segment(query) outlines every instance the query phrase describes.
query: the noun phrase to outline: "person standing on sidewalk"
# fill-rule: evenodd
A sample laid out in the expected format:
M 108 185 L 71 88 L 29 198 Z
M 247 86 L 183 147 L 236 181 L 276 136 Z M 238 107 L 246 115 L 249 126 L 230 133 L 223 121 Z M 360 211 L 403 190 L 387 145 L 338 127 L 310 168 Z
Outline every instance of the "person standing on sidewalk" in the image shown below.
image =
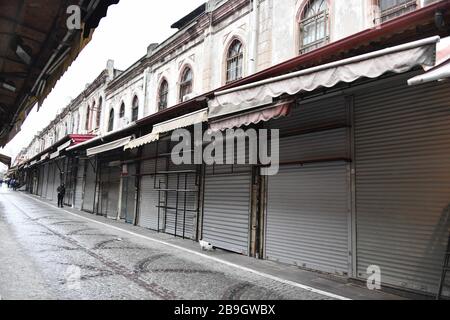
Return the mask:
M 58 206 L 58 207 L 63 208 L 64 202 L 65 192 L 65 188 L 64 184 L 62 184 L 57 188 Z

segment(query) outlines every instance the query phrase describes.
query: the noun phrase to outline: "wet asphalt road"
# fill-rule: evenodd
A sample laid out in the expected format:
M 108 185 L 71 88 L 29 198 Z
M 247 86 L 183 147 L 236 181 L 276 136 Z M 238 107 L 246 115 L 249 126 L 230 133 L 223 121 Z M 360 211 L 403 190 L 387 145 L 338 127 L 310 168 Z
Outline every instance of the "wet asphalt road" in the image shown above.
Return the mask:
M 277 299 L 327 299 L 327 297 L 247 272 L 173 248 L 137 237 L 73 216 L 62 210 L 48 206 L 22 194 L 9 191 L 2 187 L 0 191 L 0 293 L 1 299 L 130 299 L 134 300 L 149 299 L 208 299 L 233 300 L 250 299 L 254 300 Z

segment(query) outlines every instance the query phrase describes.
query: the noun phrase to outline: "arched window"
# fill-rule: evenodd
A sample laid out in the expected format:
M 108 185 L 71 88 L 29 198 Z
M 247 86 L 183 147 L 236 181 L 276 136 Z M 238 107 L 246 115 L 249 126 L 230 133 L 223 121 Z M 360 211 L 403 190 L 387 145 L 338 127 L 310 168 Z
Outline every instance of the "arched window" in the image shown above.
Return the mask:
M 79 133 L 80 127 L 80 113 L 78 110 L 77 114 L 76 127 L 75 133 L 76 132 L 77 133 Z
M 394 18 L 415 10 L 417 6 L 417 0 L 379 0 L 380 14 L 380 18 L 381 22 L 384 22 Z
M 138 120 L 139 112 L 139 99 L 135 96 L 132 103 L 132 121 L 134 121 Z
M 90 106 L 87 106 L 86 113 L 85 125 L 85 129 L 86 131 L 90 131 L 89 122 L 90 124 L 90 113 L 91 109 Z
M 300 26 L 301 40 L 301 53 L 306 53 L 322 46 L 328 43 L 329 39 L 329 14 L 327 0 L 311 0 L 305 7 L 301 16 Z
M 119 114 L 119 118 L 123 118 L 125 115 L 125 105 L 123 102 L 120 107 Z
M 111 109 L 109 116 L 108 123 L 108 132 L 113 131 L 114 127 L 114 109 Z
M 98 129 L 100 126 L 101 115 L 102 109 L 102 97 L 100 97 L 97 109 L 96 122 L 96 128 Z
M 65 136 L 69 135 L 68 134 L 68 130 L 69 130 L 67 122 L 64 123 L 65 131 Z
M 71 133 L 75 133 L 75 115 L 72 115 L 71 120 L 71 124 L 70 131 Z
M 231 44 L 228 50 L 227 55 L 227 63 L 226 67 L 227 69 L 226 78 L 226 82 L 228 83 L 242 78 L 243 60 L 243 48 L 242 44 L 239 40 L 235 39 Z
M 169 89 L 168 82 L 164 79 L 161 83 L 159 88 L 158 95 L 158 110 L 161 111 L 167 108 L 168 104 L 168 95 Z
M 180 92 L 179 99 L 181 102 L 185 101 L 187 96 L 192 93 L 193 85 L 193 74 L 191 68 L 187 67 L 183 70 L 183 71 L 180 83 Z

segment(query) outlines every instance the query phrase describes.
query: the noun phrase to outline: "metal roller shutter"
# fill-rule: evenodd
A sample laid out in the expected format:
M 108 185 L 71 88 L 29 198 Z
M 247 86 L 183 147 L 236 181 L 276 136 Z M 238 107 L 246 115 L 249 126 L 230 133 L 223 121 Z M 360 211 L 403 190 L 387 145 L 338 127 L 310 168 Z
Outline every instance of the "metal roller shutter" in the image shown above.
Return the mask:
M 120 182 L 121 168 L 116 166 L 109 168 L 109 177 L 108 200 L 108 205 L 107 216 L 111 218 L 117 218 L 118 214 L 118 206 L 119 196 Z
M 42 195 L 40 195 L 44 198 L 48 197 L 47 196 L 48 185 L 49 177 L 49 168 L 48 164 L 45 164 L 43 167 L 43 180 Z
M 203 224 L 203 240 L 210 242 L 213 246 L 243 254 L 248 254 L 249 223 L 251 200 L 251 174 L 246 166 L 247 173 L 235 174 L 212 174 L 212 167 L 207 168 L 205 179 L 204 193 Z
M 164 175 L 155 175 L 155 168 L 156 160 L 146 160 L 141 162 L 141 173 L 146 174 L 141 177 L 140 186 L 139 215 L 139 225 L 146 228 L 158 231 L 162 230 L 164 226 L 164 214 L 163 209 L 159 208 L 159 220 L 158 217 L 158 198 L 162 206 L 165 203 L 164 198 L 166 193 L 155 190 L 155 179 L 157 179 L 156 184 L 157 188 L 160 184 L 162 188 L 166 188 L 166 179 Z M 165 162 L 160 159 L 158 161 L 158 170 L 165 170 L 166 167 Z M 159 229 L 158 226 L 158 219 L 159 221 Z
M 376 265 L 380 267 L 382 284 L 386 284 L 435 293 L 438 285 L 449 229 L 448 217 L 450 198 L 450 91 L 447 83 L 435 83 L 408 88 L 405 77 L 395 82 L 380 85 L 374 90 L 368 90 L 355 95 L 356 198 L 357 218 L 357 268 L 359 277 L 365 278 L 368 265 Z
M 77 168 L 76 183 L 75 190 L 74 207 L 77 209 L 81 210 L 82 206 L 83 196 L 84 181 L 85 167 L 85 160 L 79 160 L 78 166 Z
M 136 195 L 135 181 L 136 179 L 136 168 L 135 164 L 127 164 L 128 175 L 122 177 L 122 195 L 121 210 L 121 214 L 120 218 L 125 220 L 128 223 L 134 223 Z
M 350 216 L 348 176 L 347 163 L 339 162 L 324 163 L 301 166 L 290 166 L 282 167 L 277 175 L 268 177 L 268 192 L 266 234 L 266 258 L 300 266 L 305 268 L 340 274 L 347 274 L 349 269 L 348 220 Z
M 56 192 L 56 171 L 57 169 L 55 164 L 53 163 L 52 162 L 49 166 L 49 182 L 47 192 L 47 199 L 50 200 L 54 200 Z
M 86 160 L 85 167 L 86 174 L 85 177 L 85 184 L 83 194 L 83 201 L 82 210 L 88 212 L 93 213 L 94 209 L 95 186 L 96 180 L 96 174 L 92 165 L 89 160 Z

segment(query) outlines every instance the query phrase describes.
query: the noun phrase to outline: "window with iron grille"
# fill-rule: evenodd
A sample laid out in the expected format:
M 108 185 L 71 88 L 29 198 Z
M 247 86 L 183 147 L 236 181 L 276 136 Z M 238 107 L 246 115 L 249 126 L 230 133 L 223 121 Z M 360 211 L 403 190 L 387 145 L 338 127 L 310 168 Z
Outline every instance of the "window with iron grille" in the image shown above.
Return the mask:
M 168 83 L 166 80 L 163 80 L 160 85 L 158 95 L 158 110 L 161 111 L 167 108 L 168 104 L 168 94 L 169 90 Z
M 301 16 L 300 27 L 300 32 L 301 36 L 300 43 L 301 46 L 300 51 L 301 54 L 311 51 L 324 45 L 329 42 L 329 12 L 327 2 L 326 0 L 311 0 L 306 6 Z
M 134 121 L 138 120 L 139 112 L 139 101 L 137 97 L 135 96 L 133 100 L 132 109 L 132 121 Z
M 243 60 L 243 51 L 242 44 L 239 40 L 235 39 L 231 44 L 228 50 L 227 57 L 227 69 L 226 82 L 228 83 L 242 78 Z
M 102 98 L 100 97 L 98 106 L 97 110 L 96 121 L 96 128 L 99 128 L 100 127 L 100 123 L 102 108 Z
M 384 22 L 394 18 L 410 12 L 415 10 L 417 6 L 417 0 L 379 0 L 380 12 L 380 22 Z
M 193 77 L 192 70 L 188 67 L 184 69 L 181 79 L 180 86 L 180 94 L 179 98 L 181 102 L 183 101 L 186 96 L 192 93 L 193 81 Z
M 123 102 L 120 107 L 119 114 L 119 118 L 123 118 L 125 115 L 125 106 Z
M 108 132 L 112 131 L 114 128 L 114 110 L 113 108 L 110 112 L 108 123 Z

